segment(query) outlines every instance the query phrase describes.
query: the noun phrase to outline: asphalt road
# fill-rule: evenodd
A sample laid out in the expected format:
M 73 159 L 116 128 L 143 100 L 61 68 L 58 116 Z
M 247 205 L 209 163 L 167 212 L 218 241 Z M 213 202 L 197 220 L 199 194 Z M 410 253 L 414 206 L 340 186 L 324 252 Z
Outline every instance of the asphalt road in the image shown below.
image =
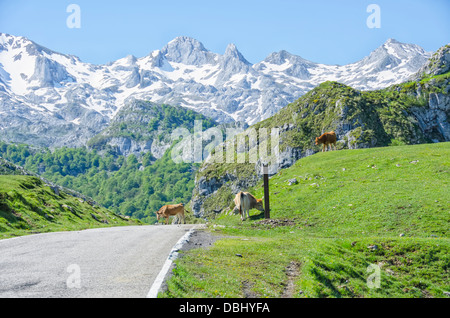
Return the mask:
M 172 248 L 183 235 L 193 227 L 193 225 L 158 225 L 156 226 L 137 226 L 106 228 L 72 232 L 59 232 L 33 235 L 4 240 L 0 240 L 0 297 L 46 297 L 66 298 L 87 297 L 91 298 L 118 297 L 122 298 L 131 297 L 146 297 L 149 290 L 165 262 Z

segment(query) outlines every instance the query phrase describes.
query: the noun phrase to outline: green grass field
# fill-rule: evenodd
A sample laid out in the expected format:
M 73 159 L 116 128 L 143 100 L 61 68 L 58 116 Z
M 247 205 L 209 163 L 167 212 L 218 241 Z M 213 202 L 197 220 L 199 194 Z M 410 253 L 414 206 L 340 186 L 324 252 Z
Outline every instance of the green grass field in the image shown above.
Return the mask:
M 449 238 L 450 220 L 450 143 L 402 146 L 319 153 L 300 160 L 293 166 L 280 172 L 270 179 L 271 221 L 264 220 L 262 212 L 252 210 L 250 219 L 242 222 L 238 215 L 219 215 L 209 227 L 215 232 L 228 237 L 219 240 L 209 249 L 193 249 L 178 260 L 174 274 L 168 283 L 168 290 L 160 296 L 165 297 L 448 297 L 450 290 L 450 242 Z M 250 190 L 260 199 L 263 195 L 262 183 Z M 289 185 L 287 180 L 297 178 L 297 184 Z
M 52 189 L 44 184 L 41 180 L 35 177 L 18 175 L 0 175 L 0 239 L 23 235 L 46 232 L 80 230 L 90 228 L 121 225 L 136 225 L 141 223 L 135 220 L 126 219 L 108 210 L 90 202 L 69 195 L 61 191 L 57 196 Z

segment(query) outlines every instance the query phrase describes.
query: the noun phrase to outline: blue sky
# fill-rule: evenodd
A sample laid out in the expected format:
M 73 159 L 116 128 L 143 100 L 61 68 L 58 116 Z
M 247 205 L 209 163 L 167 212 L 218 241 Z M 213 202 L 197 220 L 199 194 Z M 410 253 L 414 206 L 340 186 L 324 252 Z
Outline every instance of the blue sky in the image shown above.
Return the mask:
M 195 38 L 203 43 L 206 48 L 213 52 L 223 54 L 228 43 L 234 43 L 245 57 L 252 63 L 257 63 L 273 52 L 283 49 L 312 61 L 329 64 L 347 64 L 361 59 L 390 38 L 394 38 L 401 42 L 418 44 L 428 51 L 433 51 L 450 42 L 450 0 L 444 0 L 368 0 L 317 0 L 311 1 L 289 0 L 207 0 L 169 0 L 147 1 L 129 0 L 125 1 L 111 0 L 107 1 L 99 0 L 0 0 L 0 32 L 24 36 L 57 52 L 76 55 L 86 62 L 104 64 L 131 54 L 141 58 L 154 50 L 159 49 L 175 37 L 183 35 Z M 67 28 L 66 21 L 69 15 L 66 11 L 67 5 L 74 3 L 81 8 L 81 28 Z M 368 17 L 367 6 L 373 3 L 380 7 L 381 28 L 369 28 L 366 23 Z

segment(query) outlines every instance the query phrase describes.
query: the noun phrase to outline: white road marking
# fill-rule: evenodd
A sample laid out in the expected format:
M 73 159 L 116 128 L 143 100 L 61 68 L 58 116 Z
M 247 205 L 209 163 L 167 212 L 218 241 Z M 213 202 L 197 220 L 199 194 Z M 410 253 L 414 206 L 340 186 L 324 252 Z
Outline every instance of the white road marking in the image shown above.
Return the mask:
M 196 229 L 198 227 L 193 227 L 195 228 L 190 229 L 186 234 L 182 236 L 172 249 L 170 253 L 161 270 L 152 285 L 147 295 L 147 298 L 156 298 L 166 275 L 170 268 L 173 262 L 178 256 L 178 252 L 185 243 L 188 242 L 190 237 Z

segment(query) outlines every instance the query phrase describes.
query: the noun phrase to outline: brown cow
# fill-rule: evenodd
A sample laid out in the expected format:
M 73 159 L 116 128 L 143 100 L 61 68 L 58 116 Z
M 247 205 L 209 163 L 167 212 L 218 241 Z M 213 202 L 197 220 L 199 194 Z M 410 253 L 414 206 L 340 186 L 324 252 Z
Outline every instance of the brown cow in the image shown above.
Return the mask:
M 157 216 L 157 218 L 158 222 L 160 218 L 165 217 L 166 219 L 166 224 L 168 224 L 170 215 L 171 216 L 176 216 L 180 221 L 180 217 L 185 225 L 186 224 L 184 212 L 185 211 L 184 206 L 182 203 L 181 204 L 171 205 L 166 205 L 160 208 L 158 212 L 156 212 Z
M 235 197 L 234 201 L 237 208 L 239 208 L 239 212 L 241 216 L 241 220 L 242 220 L 246 219 L 245 218 L 246 213 L 248 218 L 249 216 L 249 210 L 254 208 L 259 210 L 260 211 L 264 211 L 262 199 L 257 199 L 251 194 L 247 192 L 239 192 Z
M 337 141 L 336 135 L 334 131 L 330 131 L 332 132 L 327 132 L 318 137 L 315 138 L 315 143 L 316 145 L 323 144 L 323 147 L 322 152 L 324 152 L 326 148 L 328 151 L 328 147 L 329 145 L 331 151 L 332 149 L 331 145 L 334 145 L 334 150 L 336 150 L 336 139 Z

